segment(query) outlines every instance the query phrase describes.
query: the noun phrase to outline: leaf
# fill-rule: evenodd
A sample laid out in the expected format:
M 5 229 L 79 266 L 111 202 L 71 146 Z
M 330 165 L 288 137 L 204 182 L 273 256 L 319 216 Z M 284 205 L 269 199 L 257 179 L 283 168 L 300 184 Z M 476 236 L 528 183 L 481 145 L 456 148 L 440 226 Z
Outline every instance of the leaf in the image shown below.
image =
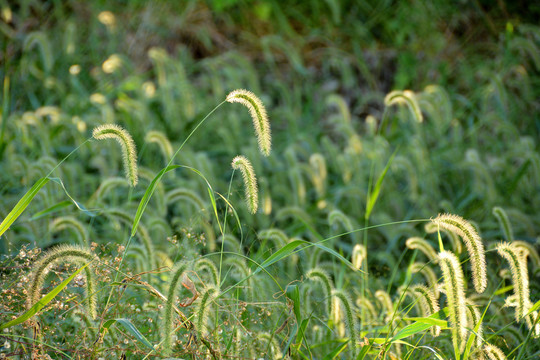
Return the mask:
M 116 319 L 110 319 L 106 321 L 103 325 L 102 329 L 100 331 L 101 335 L 106 330 L 108 330 L 113 324 L 118 323 L 121 325 L 130 333 L 140 342 L 154 351 L 154 347 L 146 338 L 132 323 L 129 319 L 125 318 L 118 318 Z
M 33 215 L 30 219 L 31 221 L 36 220 L 45 216 L 63 209 L 72 205 L 72 202 L 68 201 L 69 200 L 64 200 L 48 208 L 38 212 Z
M 11 327 L 24 322 L 31 318 L 36 314 L 44 307 L 61 291 L 86 267 L 91 263 L 89 262 L 83 266 L 76 271 L 70 276 L 63 281 L 50 292 L 43 297 L 35 304 L 28 310 L 20 316 L 13 320 L 0 326 L 0 330 Z
M 531 307 L 527 313 L 527 315 L 529 315 L 533 312 L 540 308 L 540 300 L 538 301 Z
M 78 202 L 70 195 L 61 179 L 59 178 L 53 178 L 49 177 L 48 179 L 60 185 L 63 189 L 65 193 L 77 208 L 81 211 L 87 215 L 93 217 L 97 215 L 93 212 L 88 210 L 82 204 Z
M 417 333 L 422 332 L 428 329 L 435 324 L 441 326 L 441 328 L 448 328 L 447 323 L 448 322 L 444 321 L 445 324 L 440 323 L 441 325 L 436 322 L 436 320 L 440 320 L 440 316 L 445 316 L 445 308 L 427 318 L 416 318 L 417 322 L 408 325 L 402 329 L 392 338 L 391 342 L 405 338 L 416 334 Z M 426 320 L 430 318 L 431 320 Z M 432 320 L 435 320 L 434 323 Z
M 22 213 L 30 203 L 35 196 L 44 185 L 48 183 L 49 179 L 47 178 L 41 178 L 34 184 L 15 206 L 12 210 L 2 222 L 0 225 L 0 237 L 12 224 Z
M 350 340 L 348 340 L 340 344 L 323 358 L 323 360 L 332 360 L 336 358 L 347 346 Z
M 414 321 L 420 323 L 428 324 L 434 326 L 438 326 L 442 328 L 440 329 L 448 329 L 448 322 L 445 320 L 427 317 L 413 317 L 409 318 L 404 318 L 404 320 Z
M 155 177 L 150 184 L 146 190 L 144 195 L 139 204 L 137 211 L 135 215 L 131 233 L 131 237 L 134 237 L 136 233 L 138 225 L 150 199 L 154 192 L 158 184 L 161 179 L 167 172 L 171 171 L 180 167 L 179 165 L 171 165 L 161 170 Z
M 386 165 L 383 171 L 379 177 L 372 192 L 370 192 L 366 206 L 366 210 L 365 219 L 369 219 L 371 213 L 379 195 L 382 185 L 384 179 L 396 154 L 397 153 L 397 149 L 392 155 Z
M 260 264 L 258 268 L 254 271 L 253 275 L 273 264 L 289 256 L 294 253 L 296 248 L 302 245 L 306 245 L 308 247 L 314 246 L 319 248 L 335 256 L 350 267 L 353 268 L 352 264 L 346 259 L 341 255 L 335 251 L 319 243 L 313 243 L 303 240 L 297 239 L 287 244 L 267 258 L 264 262 Z

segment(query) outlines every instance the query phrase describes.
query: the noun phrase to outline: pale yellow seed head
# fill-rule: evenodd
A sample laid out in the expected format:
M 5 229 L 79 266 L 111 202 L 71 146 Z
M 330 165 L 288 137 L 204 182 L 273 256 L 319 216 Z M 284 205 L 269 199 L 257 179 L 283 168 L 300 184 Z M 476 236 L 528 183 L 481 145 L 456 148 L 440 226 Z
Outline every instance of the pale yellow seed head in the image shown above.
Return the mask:
M 120 145 L 122 150 L 124 167 L 126 177 L 130 183 L 130 185 L 134 187 L 138 182 L 137 161 L 137 157 L 135 144 L 130 134 L 120 126 L 115 124 L 104 124 L 93 129 L 92 135 L 96 140 L 109 139 L 115 139 Z
M 487 274 L 485 258 L 485 252 L 482 240 L 473 226 L 467 221 L 458 215 L 446 214 L 440 214 L 434 219 L 432 219 L 432 222 L 441 228 L 459 235 L 463 240 L 466 246 L 469 255 L 473 277 L 473 282 L 476 292 L 481 293 L 484 291 L 487 286 Z
M 249 210 L 252 214 L 256 213 L 258 206 L 258 190 L 256 177 L 252 165 L 246 157 L 240 155 L 235 157 L 232 161 L 231 165 L 233 169 L 241 171 L 244 183 L 245 189 L 245 194 L 247 205 Z
M 252 119 L 260 150 L 264 156 L 269 156 L 271 149 L 271 131 L 266 110 L 261 100 L 253 93 L 247 90 L 241 89 L 232 91 L 226 98 L 226 101 L 232 103 L 240 103 L 248 108 Z

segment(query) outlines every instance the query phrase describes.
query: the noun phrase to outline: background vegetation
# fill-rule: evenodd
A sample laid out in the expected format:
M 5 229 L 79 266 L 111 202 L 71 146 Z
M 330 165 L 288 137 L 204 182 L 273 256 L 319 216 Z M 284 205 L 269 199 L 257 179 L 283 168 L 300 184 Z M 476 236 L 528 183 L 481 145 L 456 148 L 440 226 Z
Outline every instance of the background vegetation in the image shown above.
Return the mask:
M 405 244 L 411 237 L 421 237 L 438 250 L 438 235 L 429 228 L 429 219 L 440 213 L 454 213 L 472 222 L 484 241 L 488 271 L 488 289 L 479 296 L 466 284 L 468 296 L 483 316 L 483 341 L 498 346 L 508 358 L 535 359 L 540 350 L 534 333 L 505 301 L 514 289 L 507 261 L 494 250 L 499 240 L 523 241 L 530 246 L 527 268 L 532 304 L 539 300 L 540 166 L 540 6 L 526 1 L 257 1 L 253 0 L 173 1 L 23 1 L 0 1 L 2 100 L 0 138 L 0 219 L 5 219 L 25 193 L 43 176 L 51 178 L 21 215 L 0 238 L 0 325 L 24 313 L 34 264 L 58 244 L 81 244 L 99 257 L 90 270 L 96 274 L 97 317 L 93 320 L 84 306 L 86 277 L 78 276 L 32 320 L 0 331 L 0 357 L 75 358 L 303 358 L 456 358 L 451 331 L 443 329 L 439 337 L 417 327 L 406 337 L 395 336 L 408 326 L 423 324 L 412 317 L 426 317 L 406 289 L 426 282 L 427 267 L 436 275 L 431 291 L 443 276 L 436 259 Z M 137 207 L 154 178 L 200 122 L 232 89 L 248 88 L 266 104 L 274 145 L 270 157 L 259 155 L 248 112 L 241 105 L 222 104 L 190 138 L 173 163 L 190 167 L 168 172 L 156 188 L 132 242 L 130 234 Z M 119 123 L 134 137 L 138 158 L 140 183 L 132 189 L 123 177 L 122 155 L 115 141 L 87 141 L 96 125 Z M 171 354 L 166 355 L 163 327 L 172 267 L 188 264 L 176 302 L 189 324 L 176 314 Z M 259 180 L 259 211 L 252 215 L 246 207 L 240 174 L 231 169 L 231 160 L 240 153 L 250 159 Z M 48 293 L 80 267 L 78 262 L 52 267 L 42 293 Z M 401 103 L 391 105 L 385 98 L 392 90 L 409 90 L 421 113 Z M 442 242 L 460 257 L 467 284 L 471 278 L 467 252 L 443 233 Z M 353 249 L 359 244 L 366 247 L 360 269 L 352 272 Z M 463 356 L 481 357 L 482 343 Z M 74 150 L 73 154 L 51 173 L 52 169 Z M 444 293 L 438 301 L 445 308 Z

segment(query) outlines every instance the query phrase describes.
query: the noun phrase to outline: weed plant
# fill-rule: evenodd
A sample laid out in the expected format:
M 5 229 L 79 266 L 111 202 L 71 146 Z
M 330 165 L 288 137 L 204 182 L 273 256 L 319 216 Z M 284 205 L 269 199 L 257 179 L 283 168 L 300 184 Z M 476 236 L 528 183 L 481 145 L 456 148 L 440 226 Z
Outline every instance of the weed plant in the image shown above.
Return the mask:
M 401 2 L 392 7 L 383 2 L 331 1 L 286 7 L 277 1 L 259 2 L 250 9 L 235 1 L 189 1 L 180 10 L 174 2 L 144 6 L 136 1 L 126 6 L 126 14 L 106 10 L 102 2 L 69 6 L 59 2 L 48 11 L 44 2 L 27 0 L 15 7 L 2 1 L 3 81 L 0 145 L 0 358 L 145 359 L 536 359 L 540 353 L 540 256 L 540 163 L 538 123 L 540 28 L 499 14 L 496 10 L 477 12 L 472 5 L 443 3 L 439 7 L 421 2 Z M 444 37 L 480 19 L 488 26 L 462 30 L 476 44 L 487 39 L 484 49 L 471 45 L 457 50 L 458 41 Z M 168 48 L 149 32 L 166 28 L 192 43 Z M 42 28 L 24 27 L 31 14 L 44 21 Z M 162 11 L 177 11 L 179 20 L 157 15 Z M 135 32 L 127 15 L 143 19 Z M 442 20 L 424 21 L 453 14 L 442 33 Z M 419 48 L 423 48 L 430 60 L 420 64 Z M 81 30 L 77 24 L 83 15 L 91 22 Z M 421 20 L 416 30 L 404 13 Z M 243 43 L 233 48 L 229 42 L 240 37 Z M 122 39 L 132 37 L 132 46 L 123 46 Z M 412 42 L 422 32 L 432 35 Z

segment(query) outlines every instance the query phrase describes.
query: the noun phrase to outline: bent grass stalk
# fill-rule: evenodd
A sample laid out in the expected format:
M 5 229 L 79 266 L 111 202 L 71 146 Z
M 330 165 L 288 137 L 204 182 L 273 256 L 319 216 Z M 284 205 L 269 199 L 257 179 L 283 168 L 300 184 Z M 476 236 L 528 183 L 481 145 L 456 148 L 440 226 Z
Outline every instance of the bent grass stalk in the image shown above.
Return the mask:
M 114 139 L 120 144 L 122 151 L 124 168 L 127 179 L 132 187 L 136 186 L 138 181 L 137 164 L 137 157 L 135 144 L 130 134 L 120 126 L 115 124 L 106 124 L 94 128 L 92 135 L 96 140 L 109 139 Z

